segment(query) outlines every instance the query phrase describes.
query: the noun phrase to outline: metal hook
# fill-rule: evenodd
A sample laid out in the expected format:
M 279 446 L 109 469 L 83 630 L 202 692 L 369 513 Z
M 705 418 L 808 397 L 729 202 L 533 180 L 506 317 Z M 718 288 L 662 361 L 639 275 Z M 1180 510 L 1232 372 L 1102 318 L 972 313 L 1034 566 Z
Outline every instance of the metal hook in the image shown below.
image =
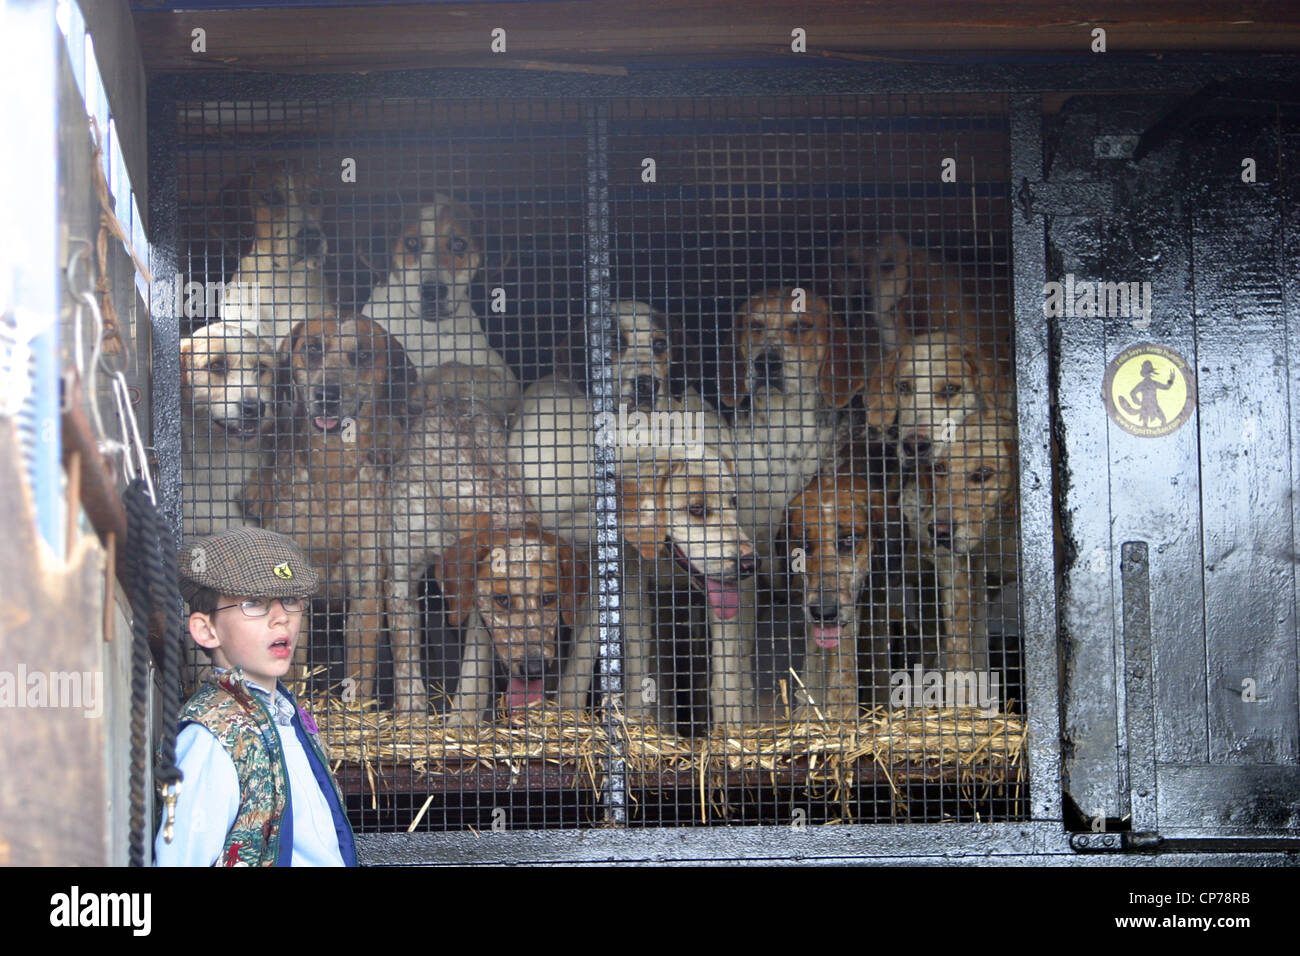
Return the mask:
M 114 377 L 114 382 L 121 396 L 120 400 L 126 412 L 126 420 L 139 474 L 145 481 L 151 501 L 156 508 L 158 502 L 150 468 L 147 451 L 140 431 L 139 424 L 131 407 L 129 386 L 123 372 L 117 371 Z
M 74 280 L 77 262 L 84 256 L 88 256 L 91 246 L 91 241 L 77 237 L 72 237 L 68 240 L 70 245 L 76 246 L 70 254 L 65 269 L 65 279 L 69 292 L 75 297 L 79 297 L 84 292 L 89 292 L 93 290 L 93 281 L 89 280 L 93 265 L 87 264 L 88 279 L 85 289 L 81 290 L 76 287 Z

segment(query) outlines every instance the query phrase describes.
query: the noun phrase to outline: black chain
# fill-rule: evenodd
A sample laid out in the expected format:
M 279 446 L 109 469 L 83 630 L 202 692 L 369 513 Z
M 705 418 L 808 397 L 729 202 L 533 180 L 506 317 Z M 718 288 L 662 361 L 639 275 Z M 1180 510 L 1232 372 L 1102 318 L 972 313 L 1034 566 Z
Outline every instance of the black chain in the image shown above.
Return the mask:
M 123 493 L 127 522 L 126 559 L 132 611 L 133 648 L 131 694 L 130 866 L 144 866 L 144 840 L 150 832 L 145 821 L 145 788 L 150 785 L 148 711 L 150 650 L 148 640 L 149 623 L 155 611 L 161 609 L 165 617 L 163 676 L 163 725 L 156 779 L 160 786 L 179 783 L 181 775 L 175 764 L 176 719 L 180 702 L 181 617 L 175 546 L 170 530 L 150 499 L 145 482 L 137 478 Z

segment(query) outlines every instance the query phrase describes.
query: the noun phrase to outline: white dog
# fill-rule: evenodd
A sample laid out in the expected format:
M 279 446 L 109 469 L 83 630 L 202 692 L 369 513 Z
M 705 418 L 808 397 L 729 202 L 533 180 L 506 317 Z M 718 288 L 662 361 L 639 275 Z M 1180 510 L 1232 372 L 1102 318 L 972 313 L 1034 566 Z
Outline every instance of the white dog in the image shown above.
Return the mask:
M 495 415 L 504 421 L 519 405 L 520 387 L 514 371 L 491 345 L 470 300 L 470 285 L 483 267 L 486 255 L 474 232 L 475 216 L 467 206 L 438 193 L 434 202 L 422 207 L 417 218 L 406 226 L 391 248 L 388 276 L 375 287 L 361 314 L 378 321 L 399 340 L 423 381 L 442 385 L 447 397 L 465 397 L 487 402 Z
M 247 477 L 259 466 L 262 439 L 273 431 L 276 415 L 275 354 L 271 345 L 241 325 L 221 322 L 206 325 L 180 343 L 182 411 L 183 465 L 183 529 L 185 537 L 217 533 L 229 527 L 251 523 L 246 520 L 235 501 Z
M 225 223 L 223 239 L 236 242 L 242 247 L 238 268 L 223 290 L 222 320 L 241 323 L 277 348 L 297 322 L 317 318 L 336 303 L 323 268 L 329 245 L 321 226 L 321 195 L 315 181 L 292 163 L 256 168 L 222 191 L 221 215 Z

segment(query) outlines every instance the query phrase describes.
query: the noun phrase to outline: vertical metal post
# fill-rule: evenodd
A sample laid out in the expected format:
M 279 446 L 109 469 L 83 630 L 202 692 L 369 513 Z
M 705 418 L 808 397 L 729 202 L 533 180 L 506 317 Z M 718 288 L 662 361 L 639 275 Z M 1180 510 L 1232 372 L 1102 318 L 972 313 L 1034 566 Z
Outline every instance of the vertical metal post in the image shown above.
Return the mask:
M 0 357 L 0 414 L 16 414 L 23 454 L 33 494 L 38 529 L 55 556 L 64 557 L 65 537 L 62 531 L 61 446 L 59 420 L 60 221 L 58 199 L 58 132 L 59 112 L 58 33 L 53 0 L 8 0 L 0 5 L 0 60 L 4 139 L 0 147 L 0 183 L 4 191 L 0 230 Z
M 149 264 L 154 280 L 148 305 L 151 322 L 151 382 L 153 441 L 157 454 L 159 473 L 158 493 L 160 510 L 170 524 L 176 541 L 181 542 L 181 470 L 180 383 L 179 351 L 180 329 L 175 291 L 179 267 L 179 194 L 177 166 L 177 102 L 164 83 L 153 83 L 148 93 L 149 132 Z
M 597 480 L 594 537 L 597 546 L 598 622 L 600 677 L 600 708 L 609 742 L 603 797 L 607 822 L 622 826 L 626 821 L 626 745 L 615 705 L 623 693 L 621 622 L 620 548 L 615 477 L 615 451 L 612 445 L 597 441 L 593 432 L 591 447 Z M 606 411 L 616 413 L 613 373 L 614 331 L 611 309 L 610 224 L 608 181 L 608 104 L 595 99 L 588 104 L 585 119 L 587 146 L 586 225 L 584 246 L 589 380 L 596 422 Z
M 1046 268 L 1046 233 L 1042 216 L 1026 216 L 1014 201 L 1023 184 L 1042 180 L 1043 152 L 1043 123 L 1041 95 L 1027 94 L 1010 97 L 1011 222 L 1016 371 L 1021 474 L 1022 636 L 1026 714 L 1030 730 L 1027 756 L 1029 780 L 1029 815 L 1034 819 L 1060 820 L 1062 815 L 1058 696 L 1057 614 L 1053 520 L 1053 468 L 1051 434 L 1049 335 L 1042 307 Z
M 1121 547 L 1121 566 L 1124 660 L 1122 675 L 1126 722 L 1120 744 L 1127 749 L 1127 764 L 1121 766 L 1120 815 L 1129 817 L 1132 830 L 1138 833 L 1156 831 L 1155 719 L 1152 687 L 1155 679 L 1153 671 L 1149 546 L 1145 541 L 1127 541 Z

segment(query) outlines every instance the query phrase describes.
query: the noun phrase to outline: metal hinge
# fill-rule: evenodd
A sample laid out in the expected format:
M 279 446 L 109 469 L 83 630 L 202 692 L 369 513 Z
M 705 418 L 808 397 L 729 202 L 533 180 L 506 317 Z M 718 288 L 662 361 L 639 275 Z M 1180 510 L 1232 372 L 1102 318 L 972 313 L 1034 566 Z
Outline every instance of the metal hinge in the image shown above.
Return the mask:
M 1017 191 L 1016 198 L 1022 213 L 1027 221 L 1036 216 L 1069 217 L 1082 217 L 1101 216 L 1110 213 L 1114 204 L 1114 184 L 1110 182 L 1089 181 L 1031 182 L 1025 179 Z
M 1107 852 L 1150 851 L 1158 848 L 1163 842 L 1163 838 L 1156 832 L 1125 832 L 1076 833 L 1071 835 L 1070 840 L 1071 848 L 1079 852 Z

